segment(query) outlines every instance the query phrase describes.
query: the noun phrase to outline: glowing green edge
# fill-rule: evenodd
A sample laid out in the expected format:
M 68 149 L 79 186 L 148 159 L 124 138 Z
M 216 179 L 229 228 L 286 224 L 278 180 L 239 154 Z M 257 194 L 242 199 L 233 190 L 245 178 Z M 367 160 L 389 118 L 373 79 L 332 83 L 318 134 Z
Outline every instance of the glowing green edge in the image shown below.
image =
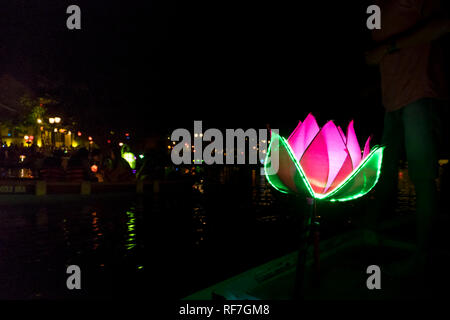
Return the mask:
M 377 183 L 379 179 L 381 172 L 381 167 L 383 155 L 384 146 L 375 146 L 369 154 L 348 177 L 337 186 L 334 190 L 329 193 L 325 194 L 316 194 L 313 190 L 307 179 L 305 174 L 299 162 L 295 157 L 292 149 L 286 139 L 276 134 L 272 134 L 275 136 L 278 136 L 280 141 L 285 145 L 289 155 L 291 159 L 294 163 L 297 169 L 300 174 L 303 181 L 307 187 L 309 194 L 314 198 L 320 200 L 328 200 L 332 202 L 341 202 L 353 200 L 361 197 L 370 192 Z M 381 152 L 379 159 L 378 158 L 377 174 L 375 182 L 371 188 L 365 192 L 361 192 L 349 197 L 337 199 L 328 199 L 331 197 L 344 187 L 347 183 L 349 181 L 361 171 L 364 166 L 371 158 L 376 152 Z M 276 186 L 274 184 L 269 177 L 271 176 L 267 174 L 265 176 L 271 185 L 278 191 L 284 193 L 290 193 L 280 189 Z M 273 141 L 269 146 L 266 156 L 264 164 L 264 169 L 267 173 L 266 167 L 267 168 L 268 159 Z
M 363 196 L 372 190 L 378 182 L 379 178 L 381 174 L 381 168 L 383 156 L 384 146 L 375 146 L 368 156 L 366 158 L 354 171 L 351 175 L 347 178 L 334 190 L 331 193 L 326 195 L 326 197 L 330 197 L 340 190 L 349 181 L 357 174 L 361 171 L 367 161 L 376 153 L 380 153 L 378 160 L 376 178 L 371 188 L 364 192 L 361 192 L 349 197 L 337 199 L 331 199 L 328 201 L 335 202 L 343 202 L 353 200 L 359 198 Z
M 295 158 L 294 153 L 291 148 L 287 141 L 284 137 L 282 137 L 277 134 L 273 133 L 273 137 L 277 136 L 280 138 L 279 141 L 284 144 L 292 161 L 293 161 L 303 181 L 306 186 L 309 193 L 311 197 L 316 198 L 315 194 L 306 177 L 306 175 L 303 170 L 300 164 Z M 273 141 L 272 141 L 269 146 L 268 152 L 266 154 L 266 158 L 264 164 L 264 169 L 266 173 L 267 171 L 266 169 L 267 165 L 268 161 L 267 161 L 270 153 Z M 270 175 L 266 174 L 266 177 L 270 184 L 277 190 L 284 193 L 289 193 L 276 187 L 269 177 Z
M 271 152 L 272 144 L 271 142 L 268 148 L 264 162 L 264 168 L 265 176 L 271 186 L 278 191 L 282 193 L 288 194 L 290 192 L 281 189 L 276 186 L 272 181 L 269 174 L 267 174 L 267 170 L 269 155 Z

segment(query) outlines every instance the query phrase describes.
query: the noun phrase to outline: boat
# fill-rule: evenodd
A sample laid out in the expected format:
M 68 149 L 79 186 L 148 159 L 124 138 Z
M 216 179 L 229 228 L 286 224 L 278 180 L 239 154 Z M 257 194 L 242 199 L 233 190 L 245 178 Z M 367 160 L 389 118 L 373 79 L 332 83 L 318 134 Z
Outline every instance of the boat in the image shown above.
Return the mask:
M 204 289 L 191 294 L 181 300 L 294 300 L 298 252 L 291 253 L 268 262 Z M 353 251 L 364 250 L 368 248 L 364 238 L 364 234 L 359 230 L 353 230 L 320 242 L 320 269 L 333 269 L 337 256 Z M 324 295 L 325 285 L 320 291 L 321 281 L 316 282 L 314 264 L 313 247 L 309 246 L 305 262 L 304 284 L 301 289 L 301 297 L 306 300 L 320 299 Z M 410 243 L 386 238 L 382 245 L 396 252 L 411 252 L 415 246 Z M 366 290 L 364 274 L 366 270 L 361 270 L 361 288 Z M 365 298 L 366 296 L 356 294 L 351 299 Z M 343 294 L 340 298 L 344 299 L 350 295 Z M 354 277 L 359 277 L 357 272 Z M 331 288 L 335 290 L 340 288 Z

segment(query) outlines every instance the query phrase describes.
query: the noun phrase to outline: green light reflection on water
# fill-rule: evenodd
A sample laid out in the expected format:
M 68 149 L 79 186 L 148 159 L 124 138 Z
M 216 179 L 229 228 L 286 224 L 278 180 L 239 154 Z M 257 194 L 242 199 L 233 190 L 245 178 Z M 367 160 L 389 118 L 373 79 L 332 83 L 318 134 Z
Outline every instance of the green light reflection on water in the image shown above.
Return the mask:
M 135 229 L 135 221 L 134 212 L 130 211 L 126 212 L 128 219 L 127 221 L 128 237 L 126 241 L 125 247 L 128 251 L 136 247 L 136 234 L 134 233 Z

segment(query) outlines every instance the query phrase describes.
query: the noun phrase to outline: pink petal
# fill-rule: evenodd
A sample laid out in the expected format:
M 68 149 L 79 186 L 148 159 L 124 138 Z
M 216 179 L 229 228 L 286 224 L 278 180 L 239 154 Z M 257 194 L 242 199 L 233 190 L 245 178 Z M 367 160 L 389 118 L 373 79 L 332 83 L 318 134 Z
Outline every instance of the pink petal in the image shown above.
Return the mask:
M 349 125 L 347 131 L 347 148 L 350 154 L 351 160 L 352 160 L 353 168 L 357 167 L 361 161 L 361 151 L 354 129 L 354 124 L 353 120 L 352 120 Z
M 341 127 L 339 125 L 338 127 L 339 132 L 341 135 L 342 139 L 344 142 L 345 144 L 346 142 L 346 137 Z
M 300 129 L 302 125 L 302 123 L 300 120 L 298 124 L 287 140 L 289 145 L 291 146 L 291 148 L 294 152 L 295 155 L 296 153 L 296 149 L 298 149 L 298 147 L 294 148 L 298 143 L 299 138 L 300 140 L 301 133 Z M 297 156 L 296 158 L 298 159 Z
M 325 193 L 332 184 L 341 169 L 344 162 L 348 155 L 348 152 L 339 132 L 333 121 L 329 121 L 320 131 L 305 152 L 300 161 L 302 167 L 315 193 Z
M 364 150 L 362 160 L 363 160 L 369 155 L 370 151 L 370 143 L 371 137 L 369 137 L 366 142 L 364 148 Z
M 353 167 L 350 155 L 348 153 L 347 156 L 339 172 L 329 188 L 325 191 L 327 192 L 331 192 L 333 190 L 351 174 L 353 170 Z
M 303 123 L 299 123 L 299 124 L 289 138 L 288 141 L 292 149 L 297 160 L 301 159 L 305 151 L 318 133 L 320 129 L 313 115 L 309 113 Z

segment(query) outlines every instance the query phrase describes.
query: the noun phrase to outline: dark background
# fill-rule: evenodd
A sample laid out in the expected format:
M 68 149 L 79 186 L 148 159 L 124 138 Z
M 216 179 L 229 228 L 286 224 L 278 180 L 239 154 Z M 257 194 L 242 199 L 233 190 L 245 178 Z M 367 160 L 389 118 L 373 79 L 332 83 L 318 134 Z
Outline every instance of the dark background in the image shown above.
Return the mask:
M 328 120 L 334 120 L 344 128 L 352 118 L 361 144 L 372 133 L 377 144 L 381 137 L 383 114 L 377 69 L 365 66 L 363 53 L 370 45 L 370 35 L 366 27 L 368 1 L 296 1 L 171 1 L 112 1 L 0 0 L 0 74 L 10 74 L 39 94 L 59 88 L 70 89 L 67 99 L 74 107 L 70 111 L 95 131 L 111 127 L 136 130 L 141 137 L 154 133 L 165 135 L 178 127 L 193 128 L 193 120 L 204 120 L 203 127 L 242 128 L 264 128 L 268 123 L 286 135 L 294 129 L 298 120 L 302 120 L 312 111 L 321 126 Z M 82 14 L 82 30 L 66 30 L 66 7 L 72 4 L 80 5 Z M 154 224 L 156 234 L 162 233 L 166 238 L 158 239 L 157 246 L 174 260 L 179 258 L 166 248 L 170 238 L 166 233 L 178 231 L 172 227 L 168 231 L 160 226 L 171 226 L 171 216 L 167 215 L 169 220 Z M 170 280 L 154 272 L 151 281 L 160 280 L 170 291 Z M 175 269 L 184 264 L 181 260 L 173 264 Z M 182 201 L 171 200 L 176 208 Z M 237 210 L 228 210 L 236 215 L 242 213 Z M 156 268 L 166 265 L 157 261 Z M 153 259 L 153 246 L 148 257 Z M 149 291 L 154 290 L 150 281 Z
M 381 114 L 377 69 L 366 67 L 363 57 L 364 50 L 369 44 L 370 36 L 365 27 L 365 3 L 329 2 L 317 2 L 299 5 L 288 2 L 232 1 L 214 1 L 212 5 L 205 2 L 167 4 L 163 8 L 169 17 L 159 16 L 161 29 L 154 52 L 155 65 L 153 72 L 156 80 L 154 95 L 159 105 L 167 105 L 180 113 L 201 119 L 220 118 L 227 124 L 271 123 L 272 127 L 294 127 L 297 120 L 303 120 L 308 112 L 314 112 L 320 123 L 332 119 L 344 121 L 343 126 L 353 117 L 363 121 L 365 115 Z
M 364 65 L 363 53 L 369 44 L 370 36 L 365 26 L 367 3 L 318 1 L 308 3 L 245 1 L 54 1 L 47 0 L 34 1 L 1 1 L 0 73 L 11 74 L 31 88 L 38 89 L 43 78 L 51 84 L 56 82 L 85 89 L 87 99 L 75 98 L 80 100 L 74 113 L 97 125 L 101 123 L 132 127 L 144 134 L 152 131 L 165 133 L 176 127 L 193 127 L 193 120 L 204 120 L 204 127 L 257 127 L 264 128 L 266 124 L 290 130 L 311 111 L 322 126 L 326 120 L 335 119 L 343 127 L 352 119 L 356 119 L 356 130 L 365 136 L 380 131 L 383 110 L 380 101 L 377 69 Z M 82 30 L 68 30 L 66 26 L 66 7 L 71 4 L 79 4 L 82 14 Z

